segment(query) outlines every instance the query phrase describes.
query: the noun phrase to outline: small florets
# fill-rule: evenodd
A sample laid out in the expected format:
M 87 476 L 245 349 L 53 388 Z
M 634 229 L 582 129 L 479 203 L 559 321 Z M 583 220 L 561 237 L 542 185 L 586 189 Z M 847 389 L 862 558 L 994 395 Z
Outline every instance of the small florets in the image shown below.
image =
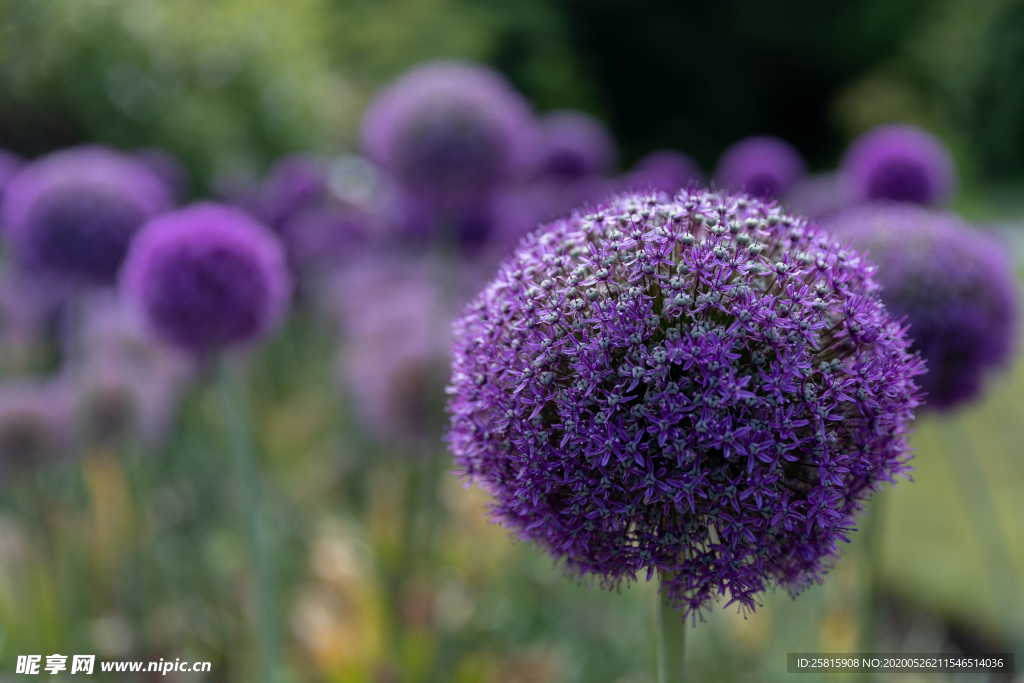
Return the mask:
M 971 228 L 951 214 L 903 204 L 881 204 L 849 209 L 825 225 L 839 239 L 850 243 L 878 265 L 877 278 L 882 288 L 882 297 L 892 314 L 906 317 L 915 347 L 927 363 L 928 372 L 920 381 L 930 408 L 948 409 L 978 396 L 988 373 L 1006 364 L 1012 353 L 1017 323 L 1017 284 L 1006 253 L 993 238 Z
M 173 345 L 200 355 L 228 346 L 254 341 L 271 329 L 285 311 L 290 286 L 283 250 L 268 229 L 238 210 L 214 204 L 201 204 L 161 216 L 149 222 L 132 245 L 121 279 L 122 291 L 156 336 Z
M 669 599 L 683 610 L 698 612 L 719 594 L 752 609 L 760 592 L 776 582 L 795 590 L 820 577 L 852 528 L 862 500 L 882 482 L 903 471 L 909 456 L 904 436 L 918 400 L 914 376 L 922 370 L 903 328 L 881 305 L 868 265 L 819 230 L 759 200 L 693 190 L 676 195 L 634 194 L 613 199 L 598 211 L 558 221 L 528 236 L 456 324 L 449 441 L 461 471 L 493 492 L 496 519 L 542 545 L 574 571 L 597 576 L 610 585 L 660 571 Z M 709 225 L 742 226 L 738 231 L 712 232 Z

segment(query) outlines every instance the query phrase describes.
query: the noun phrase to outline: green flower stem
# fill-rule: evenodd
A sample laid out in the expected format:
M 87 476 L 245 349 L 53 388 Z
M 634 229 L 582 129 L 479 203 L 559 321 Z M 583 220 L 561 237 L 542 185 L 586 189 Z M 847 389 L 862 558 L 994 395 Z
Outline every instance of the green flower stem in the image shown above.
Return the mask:
M 657 649 L 657 683 L 681 683 L 686 680 L 684 674 L 686 623 L 680 614 L 669 602 L 666 591 L 659 589 L 657 599 L 656 608 L 658 628 Z
M 272 555 L 264 510 L 261 504 L 263 490 L 252 434 L 250 410 L 243 366 L 224 359 L 220 369 L 218 381 L 222 412 L 229 447 L 232 452 L 238 496 L 239 515 L 244 524 L 251 565 L 255 578 L 255 613 L 253 618 L 257 648 L 258 681 L 269 683 L 276 681 L 280 638 L 275 601 L 274 572 L 271 562 Z
M 886 509 L 889 492 L 884 490 L 876 493 L 864 512 L 862 532 L 863 545 L 861 555 L 864 579 L 860 620 L 860 639 L 859 648 L 862 652 L 869 653 L 875 651 L 878 646 L 877 633 L 879 626 L 879 615 L 882 599 L 882 579 L 884 554 Z M 877 678 L 872 673 L 870 680 Z

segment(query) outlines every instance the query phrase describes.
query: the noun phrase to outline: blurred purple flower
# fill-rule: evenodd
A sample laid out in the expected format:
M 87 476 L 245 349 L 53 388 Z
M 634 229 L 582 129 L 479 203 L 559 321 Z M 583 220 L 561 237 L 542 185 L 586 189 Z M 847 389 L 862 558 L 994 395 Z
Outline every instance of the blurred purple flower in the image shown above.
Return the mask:
M 136 159 L 147 167 L 155 175 L 164 182 L 172 199 L 176 202 L 184 198 L 188 191 L 189 181 L 189 173 L 178 159 L 167 151 L 157 148 L 145 148 L 134 151 L 134 155 Z
M 137 369 L 125 363 L 102 357 L 99 361 L 84 363 L 68 380 L 73 394 L 76 430 L 77 435 L 87 444 L 115 444 L 135 439 L 147 446 L 155 446 L 165 437 L 176 412 L 180 386 L 167 381 L 165 376 L 140 374 Z
M 275 163 L 265 180 L 261 184 L 257 201 L 257 216 L 277 231 L 293 217 L 305 209 L 323 202 L 328 194 L 328 187 L 326 170 L 320 161 L 306 156 L 292 156 Z
M 48 278 L 74 286 L 101 286 L 113 284 L 132 238 L 146 219 L 171 207 L 171 197 L 164 183 L 135 159 L 115 151 L 98 147 L 81 147 L 54 153 L 25 165 L 9 183 L 4 194 L 2 221 L 15 263 L 24 272 L 40 278 Z
M 564 110 L 549 113 L 540 120 L 541 141 L 538 165 L 541 177 L 553 180 L 572 181 L 591 176 L 605 176 L 613 169 L 616 157 L 615 142 L 603 123 L 591 116 L 577 111 Z
M 6 476 L 66 458 L 72 453 L 71 440 L 72 422 L 69 398 L 67 388 L 63 383 L 50 381 L 0 383 L 0 471 Z
M 864 497 L 905 469 L 909 453 L 905 437 L 920 392 L 912 379 L 923 370 L 900 323 L 885 311 L 867 263 L 813 226 L 759 200 L 694 190 L 677 194 L 622 195 L 595 212 L 552 223 L 527 238 L 456 324 L 449 408 L 452 418 L 449 440 L 460 470 L 494 494 L 496 519 L 543 546 L 572 570 L 598 576 L 609 587 L 659 571 L 668 600 L 687 612 L 698 612 L 719 594 L 752 610 L 760 593 L 776 581 L 794 591 L 821 577 L 852 529 Z
M 955 178 L 951 156 L 942 143 L 924 130 L 906 125 L 886 125 L 873 129 L 855 141 L 847 152 L 842 164 L 843 177 L 852 198 L 857 202 L 880 200 L 902 201 L 925 205 L 940 205 L 946 202 L 953 190 Z
M 216 204 L 199 204 L 158 217 L 148 222 L 132 246 L 121 277 L 122 292 L 153 333 L 168 343 L 194 353 L 203 355 L 229 346 L 253 342 L 268 333 L 285 313 L 290 291 L 290 281 L 282 248 L 272 233 L 240 210 Z
M 851 204 L 844 184 L 836 173 L 822 173 L 809 176 L 797 181 L 781 200 L 784 206 L 794 213 L 815 221 L 820 221 L 831 217 Z
M 281 226 L 280 235 L 293 273 L 300 279 L 317 279 L 345 264 L 352 262 L 365 247 L 371 235 L 382 230 L 375 224 L 380 220 L 366 209 L 334 203 L 310 206 L 296 213 Z
M 444 423 L 443 396 L 451 312 L 425 264 L 396 260 L 385 260 L 353 269 L 338 281 L 344 342 L 341 348 L 337 366 L 337 377 L 350 394 L 354 411 L 366 427 L 382 441 L 412 442 L 437 439 Z
M 498 185 L 525 172 L 535 158 L 537 150 L 536 122 L 525 100 L 498 74 L 484 67 L 454 62 L 435 62 L 413 69 L 379 94 L 366 113 L 362 130 L 363 145 L 368 156 L 394 178 L 404 190 L 440 208 L 458 207 L 496 189 Z
M 4 191 L 7 185 L 21 167 L 23 163 L 20 158 L 10 153 L 0 149 L 0 203 L 2 203 Z
M 659 150 L 645 156 L 624 176 L 622 185 L 624 190 L 635 191 L 658 191 L 672 194 L 683 188 L 702 186 L 705 181 L 704 176 L 699 167 L 689 156 L 670 150 Z
M 804 162 L 795 148 L 781 138 L 762 136 L 745 138 L 726 150 L 719 161 L 715 176 L 716 183 L 726 189 L 745 193 L 761 199 L 779 199 L 805 174 Z
M 926 361 L 928 373 L 920 379 L 929 407 L 941 410 L 958 406 L 980 395 L 986 376 L 1006 365 L 1013 351 L 1018 312 L 1017 285 L 1011 265 L 1001 245 L 991 237 L 969 227 L 954 215 L 905 204 L 878 204 L 849 209 L 825 224 L 837 237 L 850 243 L 877 264 L 877 278 L 882 287 L 882 297 L 892 314 L 906 317 L 916 349 Z

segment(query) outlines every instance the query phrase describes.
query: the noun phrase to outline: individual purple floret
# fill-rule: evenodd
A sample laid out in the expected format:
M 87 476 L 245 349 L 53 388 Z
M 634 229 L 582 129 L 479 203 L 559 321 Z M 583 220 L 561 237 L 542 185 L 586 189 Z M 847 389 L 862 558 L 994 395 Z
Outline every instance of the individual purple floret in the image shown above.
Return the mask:
M 450 399 L 450 443 L 461 471 L 493 493 L 495 518 L 543 546 L 571 570 L 597 576 L 608 586 L 658 572 L 667 600 L 688 613 L 698 613 L 718 594 L 753 610 L 759 593 L 776 582 L 794 591 L 821 577 L 852 529 L 863 500 L 882 483 L 907 469 L 906 433 L 920 393 L 912 378 L 924 369 L 901 323 L 885 311 L 867 263 L 817 228 L 771 204 L 745 197 L 689 189 L 671 199 L 665 194 L 627 194 L 590 213 L 558 221 L 529 235 L 456 324 Z
M 641 159 L 623 179 L 623 187 L 628 190 L 643 191 L 655 191 L 673 193 L 683 188 L 702 186 L 705 181 L 704 176 L 698 165 L 687 155 L 670 150 L 661 150 L 652 153 Z
M 847 152 L 842 165 L 842 173 L 849 193 L 854 201 L 892 200 L 927 205 L 941 205 L 947 201 L 955 184 L 954 169 L 950 154 L 941 142 L 923 130 L 907 125 L 887 125 L 873 129 L 855 141 Z
M 847 241 L 877 264 L 877 276 L 886 305 L 894 315 L 906 317 L 915 348 L 926 361 L 928 373 L 920 380 L 928 406 L 940 410 L 955 407 L 980 395 L 986 377 L 1007 363 L 1013 351 L 1017 321 L 1017 286 L 1012 267 L 1002 247 L 991 237 L 971 228 L 951 214 L 905 204 L 875 204 L 847 210 L 825 225 L 841 240 Z
M 725 189 L 743 192 L 762 199 L 779 199 L 805 174 L 804 162 L 795 148 L 784 140 L 774 137 L 761 136 L 743 139 L 726 150 L 719 162 L 715 175 L 716 183 Z
M 526 102 L 500 75 L 482 67 L 454 62 L 435 62 L 409 72 L 381 93 L 367 111 L 362 128 L 363 145 L 368 156 L 409 192 L 442 207 L 459 206 L 495 189 L 499 184 L 523 172 L 535 158 L 537 143 L 536 123 Z
M 240 210 L 216 204 L 200 204 L 155 218 L 146 225 L 133 244 L 125 265 L 121 280 L 122 293 L 157 337 L 175 346 L 199 355 L 205 355 L 225 347 L 253 342 L 267 333 L 285 313 L 290 287 L 283 249 L 270 231 Z
M 132 157 L 101 147 L 81 147 L 54 153 L 26 165 L 11 181 L 5 191 L 1 222 L 16 264 L 23 272 L 76 286 L 104 286 L 113 284 L 130 242 L 146 219 L 171 207 L 171 198 L 167 188 L 150 170 Z
M 613 169 L 616 156 L 615 143 L 611 135 L 603 124 L 592 116 L 577 111 L 566 110 L 549 113 L 539 122 L 541 134 L 539 168 L 541 177 L 553 180 L 572 181 L 592 176 L 605 176 Z

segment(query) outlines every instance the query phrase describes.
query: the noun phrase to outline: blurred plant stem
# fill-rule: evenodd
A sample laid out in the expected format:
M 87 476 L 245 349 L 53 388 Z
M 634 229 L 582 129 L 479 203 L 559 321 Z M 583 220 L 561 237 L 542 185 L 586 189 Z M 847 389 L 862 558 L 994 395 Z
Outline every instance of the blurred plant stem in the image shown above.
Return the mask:
M 408 591 L 415 581 L 419 572 L 433 567 L 434 551 L 434 540 L 440 507 L 437 500 L 440 476 L 444 459 L 434 452 L 426 450 L 409 455 L 402 468 L 405 475 L 405 483 L 397 551 L 395 555 L 395 566 L 391 568 L 389 586 L 389 599 L 394 627 L 393 638 L 405 660 L 411 644 L 406 615 L 405 600 L 409 598 Z
M 1017 614 L 1019 601 L 1019 585 L 1010 548 L 1010 538 L 1004 529 L 999 511 L 995 504 L 994 494 L 987 477 L 971 446 L 971 441 L 958 417 L 937 420 L 945 446 L 943 450 L 952 469 L 956 487 L 963 495 L 964 503 L 977 535 L 981 538 L 981 551 L 990 553 L 990 560 L 995 571 L 994 584 L 997 591 L 996 602 L 1006 605 L 1008 613 Z
M 670 603 L 667 592 L 662 585 L 658 591 L 656 609 L 658 629 L 657 648 L 657 683 L 683 683 L 684 678 L 686 622 Z M 662 583 L 665 584 L 665 577 L 659 574 Z
M 263 488 L 252 435 L 251 418 L 245 369 L 241 358 L 225 358 L 221 361 L 217 380 L 227 441 L 232 452 L 238 496 L 239 518 L 245 529 L 252 570 L 255 577 L 255 612 L 254 619 L 259 676 L 256 680 L 271 683 L 278 680 L 279 640 L 278 620 L 275 607 L 276 597 L 274 568 L 270 564 L 274 555 L 269 544 L 265 515 L 262 504 Z
M 884 558 L 886 503 L 889 493 L 884 490 L 879 490 L 865 509 L 862 533 L 863 542 L 861 556 L 864 581 L 861 605 L 859 650 L 864 653 L 876 652 L 879 621 L 879 612 L 882 605 L 882 579 Z M 877 680 L 876 673 L 867 675 L 867 680 Z

